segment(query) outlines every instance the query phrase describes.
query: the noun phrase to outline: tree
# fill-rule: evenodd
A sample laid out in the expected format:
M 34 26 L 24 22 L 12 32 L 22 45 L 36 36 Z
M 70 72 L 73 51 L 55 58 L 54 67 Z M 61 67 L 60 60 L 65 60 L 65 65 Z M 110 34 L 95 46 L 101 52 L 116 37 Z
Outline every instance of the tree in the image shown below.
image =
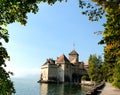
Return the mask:
M 1 41 L 0 44 L 0 95 L 12 95 L 12 93 L 15 93 L 15 90 L 13 86 L 13 83 L 10 78 L 10 74 L 14 74 L 12 72 L 8 72 L 3 68 L 6 67 L 5 60 L 8 59 L 9 61 L 10 57 L 9 58 L 8 54 L 5 48 L 3 47 Z M 6 43 L 7 41 L 8 43 L 8 33 L 6 30 L 6 33 L 2 34 L 4 33 L 0 32 L 0 37 L 4 39 Z
M 107 81 L 112 82 L 113 82 L 114 86 L 118 87 L 119 89 L 120 82 L 118 81 L 119 79 L 119 77 L 116 77 L 120 76 L 120 73 L 118 73 L 119 69 L 118 66 L 119 68 L 120 62 L 119 64 L 120 58 L 120 26 L 119 28 L 120 24 L 120 0 L 91 0 L 96 3 L 96 5 L 89 3 L 91 2 L 87 2 L 84 0 L 79 0 L 80 2 L 80 6 L 81 8 L 86 7 L 88 8 L 83 12 L 83 14 L 88 16 L 91 21 L 97 21 L 101 18 L 104 13 L 105 13 L 106 21 L 107 22 L 103 25 L 105 29 L 102 34 L 103 35 L 103 39 L 98 43 L 103 44 L 105 44 L 106 45 L 104 49 L 104 61 L 105 61 L 102 68 L 104 68 L 104 75 L 105 73 L 104 77 Z M 94 10 L 89 10 L 92 9 Z M 116 73 L 117 75 L 117 76 L 116 76 Z
M 4 39 L 6 43 L 9 41 L 9 37 L 8 30 L 4 27 L 11 23 L 13 23 L 17 21 L 18 22 L 19 22 L 24 25 L 26 24 L 26 20 L 27 18 L 26 14 L 29 12 L 31 12 L 36 13 L 38 10 L 37 4 L 36 4 L 35 0 L 30 0 L 29 2 L 25 0 L 1 0 L 0 3 L 0 39 Z M 10 74 L 12 74 L 12 72 L 8 72 L 3 68 L 6 67 L 5 60 L 10 58 L 9 57 L 7 51 L 3 46 L 2 43 L 2 41 L 0 41 L 0 95 L 12 95 L 12 93 L 15 93 L 15 89 L 14 88 L 13 83 L 10 78 Z
M 42 2 L 46 2 L 51 5 L 55 3 L 57 1 L 63 1 L 61 0 L 1 0 L 0 3 L 0 32 L 2 31 L 6 31 L 8 30 L 4 28 L 4 26 L 8 26 L 7 25 L 15 22 L 19 22 L 20 24 L 25 25 L 27 22 L 27 17 L 28 19 L 27 14 L 28 13 L 32 13 L 36 14 L 38 12 L 39 8 L 38 9 L 38 4 Z
M 106 77 L 107 81 L 112 82 L 114 85 L 115 86 L 119 88 L 120 88 L 119 84 L 120 85 L 119 79 L 120 77 L 117 76 L 120 76 L 120 73 L 117 71 L 119 71 L 120 51 L 120 38 L 119 40 L 120 34 L 120 8 L 119 3 L 120 5 L 120 0 L 109 0 L 105 2 L 105 8 L 104 8 L 106 12 L 106 24 L 104 24 L 105 29 L 103 33 L 103 40 L 102 40 L 106 45 L 104 49 L 104 57 L 105 61 L 104 63 L 104 67 L 107 67 L 103 70 L 107 69 L 107 72 L 105 72 Z
M 120 11 L 118 11 L 117 12 L 118 8 L 115 9 L 117 10 L 115 11 L 111 10 L 109 13 L 109 15 L 106 15 L 107 19 L 107 23 L 105 25 L 105 30 L 103 36 L 105 37 L 103 38 L 105 43 L 106 43 L 106 46 L 104 52 L 105 50 L 105 63 L 111 64 L 112 69 L 111 67 L 110 70 L 111 71 L 113 71 L 111 75 L 112 77 L 112 81 L 109 82 L 113 82 L 114 86 L 118 87 L 119 84 L 120 86 L 120 82 L 118 82 L 116 81 L 120 79 L 117 77 L 116 78 L 116 73 L 119 77 L 120 75 L 120 73 L 117 73 L 118 70 L 119 72 L 118 68 L 119 70 L 118 66 L 119 68 L 120 54 L 120 48 L 119 50 L 120 46 L 120 38 L 119 40 L 120 34 L 120 22 L 119 24 L 120 20 L 120 13 L 119 13 Z
M 100 66 L 101 62 L 102 64 L 101 58 L 99 55 L 98 57 L 95 55 L 90 55 L 88 62 L 89 63 L 88 68 L 88 74 L 91 80 L 96 82 L 100 82 L 102 80 L 101 77 L 100 68 L 99 70 Z
M 32 13 L 36 14 L 38 11 L 38 4 L 42 2 L 46 2 L 51 5 L 52 4 L 53 4 L 57 1 L 63 1 L 61 0 L 0 0 L 0 41 L 1 39 L 0 44 L 0 95 L 12 95 L 12 93 L 15 93 L 15 89 L 14 88 L 13 83 L 10 78 L 10 74 L 12 74 L 12 72 L 8 72 L 4 69 L 7 65 L 5 64 L 5 60 L 10 58 L 9 57 L 6 49 L 6 48 L 3 47 L 2 43 L 2 39 L 4 39 L 6 43 L 9 41 L 9 36 L 8 31 L 5 27 L 9 24 L 16 22 L 18 22 L 22 25 L 26 25 L 27 21 L 27 13 Z

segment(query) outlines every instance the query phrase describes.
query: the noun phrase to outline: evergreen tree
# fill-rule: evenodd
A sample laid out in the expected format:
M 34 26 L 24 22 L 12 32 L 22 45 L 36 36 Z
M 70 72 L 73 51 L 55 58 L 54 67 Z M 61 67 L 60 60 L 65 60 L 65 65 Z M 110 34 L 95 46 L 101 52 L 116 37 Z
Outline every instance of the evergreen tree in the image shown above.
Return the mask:
M 91 80 L 96 82 L 100 82 L 102 79 L 101 78 L 100 67 L 101 61 L 101 57 L 100 56 L 98 57 L 95 55 L 90 55 L 88 62 L 89 63 L 88 68 L 88 74 Z

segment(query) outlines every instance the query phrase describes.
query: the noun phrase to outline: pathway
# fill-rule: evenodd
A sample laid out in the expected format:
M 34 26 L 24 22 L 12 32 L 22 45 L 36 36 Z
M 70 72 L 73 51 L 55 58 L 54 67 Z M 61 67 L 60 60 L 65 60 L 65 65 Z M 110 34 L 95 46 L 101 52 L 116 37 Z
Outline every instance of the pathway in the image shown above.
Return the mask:
M 106 83 L 104 88 L 103 88 L 101 93 L 99 94 L 102 95 L 120 95 L 120 90 L 115 88 L 116 87 L 113 87 L 110 83 Z

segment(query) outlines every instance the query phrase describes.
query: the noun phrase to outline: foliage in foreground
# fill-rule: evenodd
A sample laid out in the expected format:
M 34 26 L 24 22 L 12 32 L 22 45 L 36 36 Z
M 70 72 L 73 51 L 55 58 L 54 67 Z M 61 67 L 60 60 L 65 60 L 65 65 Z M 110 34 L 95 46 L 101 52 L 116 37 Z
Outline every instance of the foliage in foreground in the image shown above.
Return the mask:
M 120 1 L 118 0 L 116 0 L 116 3 L 115 0 L 114 1 L 113 3 L 113 0 L 107 9 L 106 7 L 106 13 L 107 11 L 106 18 L 106 24 L 104 24 L 105 29 L 103 33 L 103 41 L 106 45 L 104 49 L 104 67 L 107 67 L 105 68 L 104 69 L 104 73 L 107 81 L 108 81 L 114 84 L 115 87 L 120 88 L 120 76 L 119 78 L 120 74 L 119 71 L 120 67 L 119 69 L 120 61 L 120 5 L 119 7 Z
M 12 72 L 7 72 L 5 69 L 6 65 L 5 62 L 6 58 L 8 61 L 10 58 L 8 55 L 7 50 L 6 52 L 6 48 L 3 47 L 1 41 L 0 44 L 0 95 L 12 95 L 12 93 L 15 93 L 15 89 L 14 88 L 13 83 L 10 78 L 10 73 L 12 76 Z M 8 43 L 8 33 L 7 32 L 3 34 L 1 33 L 0 32 L 0 37 L 4 39 L 6 43 L 7 41 Z
M 0 0 L 0 95 L 13 95 L 11 94 L 16 92 L 15 91 L 13 83 L 10 78 L 10 74 L 12 74 L 11 72 L 7 72 L 5 69 L 5 68 L 7 65 L 5 64 L 5 60 L 10 58 L 8 57 L 10 56 L 8 56 L 6 48 L 3 47 L 2 43 L 2 39 L 4 39 L 6 43 L 9 41 L 9 37 L 7 36 L 9 36 L 8 31 L 6 28 L 7 25 L 15 22 L 19 22 L 22 25 L 26 25 L 28 17 L 27 18 L 27 13 L 32 13 L 36 14 L 37 13 L 39 8 L 38 9 L 38 4 L 42 2 L 46 2 L 51 5 L 52 4 L 53 4 L 57 1 L 63 1 L 61 0 Z
M 106 70 L 104 77 L 106 80 L 110 80 L 116 87 L 120 88 L 120 84 L 119 79 L 116 75 L 120 76 L 120 73 L 118 73 L 119 69 L 119 65 L 120 57 L 119 59 L 120 53 L 120 26 L 120 0 L 91 0 L 96 3 L 98 4 L 94 4 L 84 0 L 79 0 L 79 7 L 82 8 L 86 6 L 85 10 L 86 9 L 89 9 L 83 12 L 83 14 L 88 16 L 90 21 L 97 21 L 102 18 L 102 16 L 106 11 L 106 19 L 107 21 L 104 26 L 105 27 L 105 31 L 103 33 L 103 38 L 100 43 L 102 43 L 106 44 L 105 48 L 104 49 L 104 57 L 106 66 L 103 66 Z M 55 3 L 57 1 L 65 1 L 63 0 L 0 0 L 0 39 L 4 39 L 7 43 L 8 41 L 8 32 L 6 28 L 4 27 L 7 26 L 9 24 L 16 22 L 18 22 L 24 25 L 27 23 L 27 13 L 33 12 L 31 13 L 37 13 L 38 11 L 38 4 L 42 2 L 46 2 L 51 5 Z M 5 61 L 6 58 L 8 58 L 7 52 L 5 48 L 2 46 L 2 42 L 0 41 L 0 82 L 0 91 L 3 91 L 1 92 L 0 93 L 2 95 L 7 95 L 15 92 L 14 89 L 13 84 L 10 79 L 10 73 L 6 72 L 4 68 L 2 67 L 6 66 Z M 109 72 L 112 71 L 111 73 L 107 74 L 107 72 Z M 4 81 L 4 85 L 2 84 Z M 64 0 L 66 1 L 68 0 Z M 7 86 L 6 84 L 7 82 Z M 109 64 L 111 65 L 108 65 Z

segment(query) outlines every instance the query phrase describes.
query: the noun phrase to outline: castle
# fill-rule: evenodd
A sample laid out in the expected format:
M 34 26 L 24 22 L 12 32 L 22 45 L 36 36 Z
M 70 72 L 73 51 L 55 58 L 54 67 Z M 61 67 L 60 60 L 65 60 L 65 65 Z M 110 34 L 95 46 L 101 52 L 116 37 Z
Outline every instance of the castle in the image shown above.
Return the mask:
M 81 77 L 83 73 L 86 73 L 84 68 L 84 64 L 83 62 L 79 62 L 79 54 L 74 50 L 72 50 L 69 54 L 69 60 L 64 54 L 59 57 L 55 60 L 51 59 L 47 59 L 45 63 L 41 66 L 41 75 L 40 82 L 79 82 L 77 83 L 81 82 Z

